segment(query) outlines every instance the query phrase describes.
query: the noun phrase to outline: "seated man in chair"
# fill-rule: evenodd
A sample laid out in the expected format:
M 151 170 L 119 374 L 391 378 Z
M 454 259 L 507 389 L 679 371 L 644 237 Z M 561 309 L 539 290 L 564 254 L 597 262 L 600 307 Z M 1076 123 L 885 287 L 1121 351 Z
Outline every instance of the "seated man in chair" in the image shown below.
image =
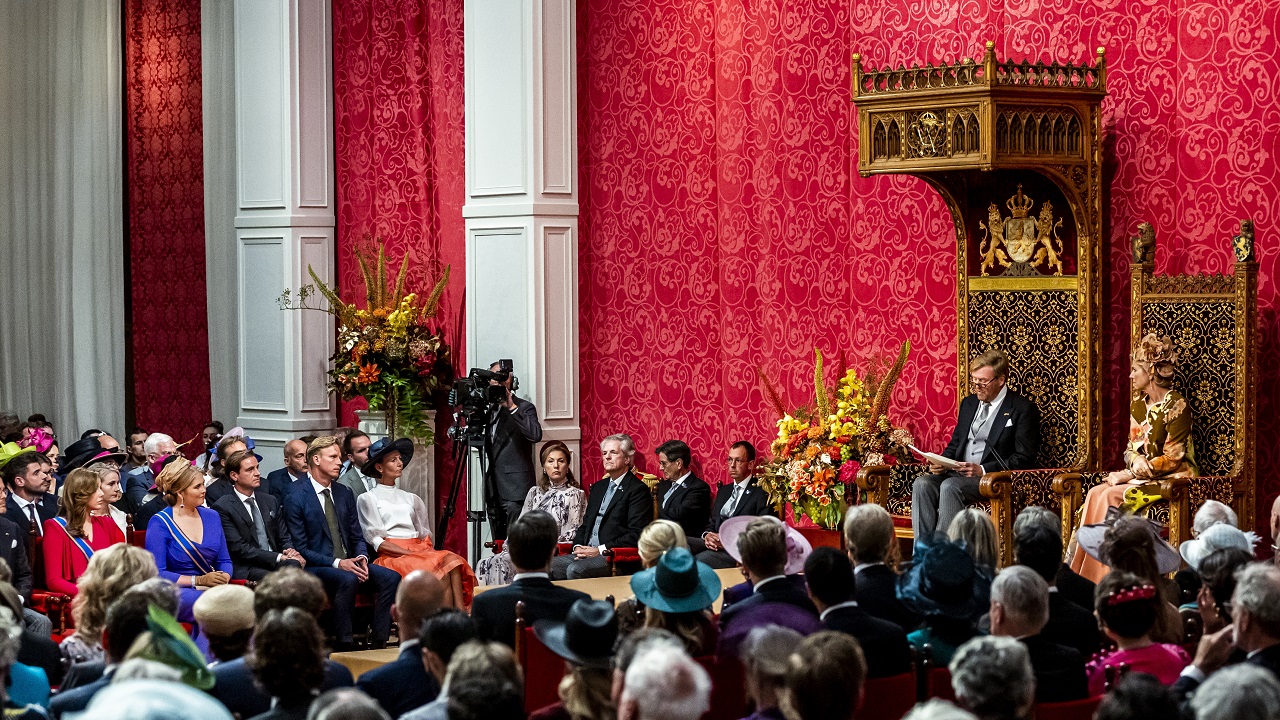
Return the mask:
M 1008 358 L 1001 350 L 989 350 L 970 361 L 970 373 L 974 393 L 964 398 L 960 405 L 958 422 L 948 445 L 941 455 L 959 463 L 955 469 L 947 471 L 941 465 L 930 464 L 930 473 L 916 478 L 913 489 L 911 517 L 916 542 L 927 541 L 936 533 L 946 533 L 952 521 L 969 502 L 980 498 L 980 479 L 987 472 L 1027 469 L 1033 466 L 1039 445 L 1039 413 L 1033 402 L 1007 389 Z

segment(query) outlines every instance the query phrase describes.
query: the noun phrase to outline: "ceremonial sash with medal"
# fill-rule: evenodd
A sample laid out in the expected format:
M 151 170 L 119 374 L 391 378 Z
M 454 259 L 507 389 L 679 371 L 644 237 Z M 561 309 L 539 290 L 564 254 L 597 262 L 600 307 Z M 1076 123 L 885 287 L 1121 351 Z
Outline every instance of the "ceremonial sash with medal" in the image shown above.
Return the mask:
M 196 569 L 205 574 L 210 573 L 216 570 L 204 557 L 196 546 L 181 530 L 172 516 L 172 508 L 166 508 L 154 516 L 160 519 L 176 544 L 190 559 Z
M 91 558 L 94 552 L 85 539 L 71 534 L 68 529 L 67 519 L 57 515 L 53 519 L 58 526 L 63 529 L 67 536 L 79 549 L 82 553 L 87 561 Z

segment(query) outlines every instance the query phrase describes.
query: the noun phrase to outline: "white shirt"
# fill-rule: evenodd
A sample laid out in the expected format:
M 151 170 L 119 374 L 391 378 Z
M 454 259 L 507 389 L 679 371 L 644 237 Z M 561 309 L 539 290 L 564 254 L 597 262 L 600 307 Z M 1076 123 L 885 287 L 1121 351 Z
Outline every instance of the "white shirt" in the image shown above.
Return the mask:
M 252 519 L 253 515 L 253 506 L 250 505 L 250 500 L 254 501 L 254 506 L 256 506 L 256 494 L 252 494 L 247 496 L 241 493 L 233 484 L 233 490 L 235 494 L 245 506 L 246 511 Z M 277 564 L 283 559 L 283 554 L 277 554 Z M 320 499 L 323 508 L 323 496 Z M 259 507 L 259 515 L 261 515 L 261 511 Z M 265 518 L 263 520 L 265 524 Z
M 374 489 L 361 495 L 357 500 L 358 516 L 365 540 L 376 550 L 387 539 L 426 539 L 431 537 L 426 506 L 420 497 L 389 485 L 377 485 Z
M 518 573 L 513 577 L 512 582 L 525 578 L 538 578 L 549 579 L 549 574 L 546 572 L 525 572 L 523 573 Z
M 819 615 L 819 621 L 825 621 L 825 618 L 832 612 L 839 609 L 850 607 L 857 607 L 858 603 L 852 600 L 830 606 Z
M 307 476 L 319 501 L 322 508 L 325 502 L 324 492 L 329 490 L 332 497 L 331 486 L 324 486 L 314 479 Z M 341 560 L 335 557 L 331 567 L 338 568 Z M 336 502 L 334 502 L 335 513 L 336 515 Z M 362 555 L 355 557 L 366 557 Z

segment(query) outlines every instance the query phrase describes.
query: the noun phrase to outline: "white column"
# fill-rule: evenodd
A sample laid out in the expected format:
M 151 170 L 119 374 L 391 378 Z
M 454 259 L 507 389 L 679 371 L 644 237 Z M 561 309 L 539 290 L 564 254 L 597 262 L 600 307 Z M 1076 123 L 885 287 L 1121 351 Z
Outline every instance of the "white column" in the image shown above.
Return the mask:
M 485 366 L 500 358 L 512 358 L 521 384 L 519 394 L 536 404 L 544 429 L 544 440 L 561 439 L 577 452 L 581 437 L 579 408 L 577 266 L 578 246 L 576 64 L 576 21 L 573 0 L 465 0 L 466 191 L 467 275 L 467 362 L 473 366 Z M 472 491 L 472 510 L 482 497 Z
M 335 401 L 326 388 L 326 371 L 335 340 L 332 316 L 316 311 L 281 311 L 276 300 L 283 290 L 309 284 L 308 266 L 329 283 L 333 283 L 335 222 L 331 29 L 330 8 L 327 0 L 236 0 L 234 5 L 235 287 L 233 351 L 238 401 L 237 420 L 263 449 L 279 447 L 290 438 L 331 429 L 336 425 Z M 268 466 L 279 467 L 280 453 L 259 451 Z

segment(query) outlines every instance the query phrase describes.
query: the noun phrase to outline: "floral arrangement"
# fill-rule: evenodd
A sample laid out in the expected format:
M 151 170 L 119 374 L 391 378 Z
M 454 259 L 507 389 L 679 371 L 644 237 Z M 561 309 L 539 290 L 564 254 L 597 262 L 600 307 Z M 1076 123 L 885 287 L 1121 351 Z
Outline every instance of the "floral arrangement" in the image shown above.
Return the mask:
M 910 459 L 908 447 L 915 441 L 905 428 L 894 426 L 887 416 L 888 404 L 910 350 L 910 342 L 904 342 L 895 361 L 880 379 L 873 370 L 860 375 L 841 361 L 834 388 L 825 385 L 822 353 L 815 348 L 814 404 L 788 412 L 767 376 L 757 367 L 767 397 L 780 417 L 777 422 L 778 434 L 771 446 L 772 459 L 759 470 L 760 483 L 775 504 L 791 503 L 795 515 L 807 517 L 821 528 L 836 529 L 843 516 L 850 485 L 855 481 L 858 469 L 863 466 L 890 464 Z
M 406 291 L 408 260 L 403 257 L 393 284 L 388 282 L 386 250 L 379 241 L 375 255 L 367 243 L 354 249 L 368 300 L 364 309 L 342 301 L 336 292 L 307 267 L 313 283 L 300 288 L 295 301 L 287 288 L 279 299 L 282 309 L 316 309 L 328 312 L 337 318 L 337 351 L 330 357 L 329 389 L 347 400 L 363 396 L 373 411 L 385 412 L 390 437 L 410 437 L 429 444 L 434 436 L 427 414 L 434 404 L 434 396 L 452 377 L 449 348 L 440 329 L 433 323 L 451 270 L 445 265 L 428 296 Z M 329 304 L 319 308 L 308 303 L 317 291 Z

